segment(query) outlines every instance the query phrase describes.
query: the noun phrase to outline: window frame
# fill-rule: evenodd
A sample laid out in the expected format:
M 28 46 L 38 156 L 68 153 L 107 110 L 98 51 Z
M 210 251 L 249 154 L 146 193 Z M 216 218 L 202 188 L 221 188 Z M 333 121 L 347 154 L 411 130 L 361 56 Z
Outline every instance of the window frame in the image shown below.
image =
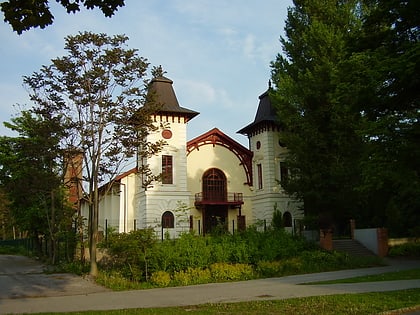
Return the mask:
M 162 169 L 161 175 L 162 173 L 162 179 L 161 177 L 162 184 L 173 184 L 173 156 L 171 155 L 162 155 L 162 161 L 161 165 Z

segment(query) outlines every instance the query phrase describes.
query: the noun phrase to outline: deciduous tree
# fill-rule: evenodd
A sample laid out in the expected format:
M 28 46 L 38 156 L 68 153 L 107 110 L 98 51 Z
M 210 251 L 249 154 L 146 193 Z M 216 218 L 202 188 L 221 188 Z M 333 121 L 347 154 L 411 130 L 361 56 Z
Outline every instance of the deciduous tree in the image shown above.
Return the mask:
M 138 55 L 137 49 L 129 49 L 125 47 L 128 38 L 123 35 L 111 36 L 86 32 L 73 36 L 67 36 L 65 45 L 68 55 L 52 60 L 52 64 L 25 78 L 24 81 L 31 91 L 30 96 L 36 105 L 35 111 L 41 115 L 60 118 L 67 131 L 68 136 L 63 140 L 62 147 L 75 148 L 82 151 L 84 156 L 83 166 L 84 194 L 86 201 L 89 205 L 89 240 L 91 275 L 96 276 L 97 272 L 96 253 L 96 246 L 98 239 L 99 187 L 106 182 L 111 182 L 116 175 L 123 170 L 136 154 L 140 157 L 156 154 L 161 148 L 162 142 L 150 143 L 145 141 L 147 135 L 158 128 L 153 124 L 150 113 L 145 109 L 140 110 L 146 99 L 148 61 Z M 150 174 L 148 166 L 144 165 L 139 168 L 140 173 Z M 153 180 L 153 176 L 148 176 L 149 180 Z
M 50 0 L 9 0 L 0 3 L 0 8 L 4 15 L 4 21 L 12 26 L 12 29 L 19 34 L 36 27 L 44 28 L 53 23 L 54 17 L 49 7 Z M 106 17 L 111 17 L 118 9 L 120 7 L 124 6 L 124 0 L 55 0 L 64 7 L 69 14 L 78 12 L 83 7 L 90 9 L 99 8 Z

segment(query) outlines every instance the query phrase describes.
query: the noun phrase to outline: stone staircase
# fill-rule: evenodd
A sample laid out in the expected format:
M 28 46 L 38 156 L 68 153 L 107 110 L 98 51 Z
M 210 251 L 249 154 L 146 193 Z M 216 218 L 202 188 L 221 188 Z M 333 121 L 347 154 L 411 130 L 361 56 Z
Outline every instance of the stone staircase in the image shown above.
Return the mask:
M 349 239 L 341 239 L 339 240 L 333 240 L 333 249 L 337 251 L 344 252 L 345 252 L 353 256 L 375 256 L 375 254 L 364 246 L 359 242 L 355 240 Z

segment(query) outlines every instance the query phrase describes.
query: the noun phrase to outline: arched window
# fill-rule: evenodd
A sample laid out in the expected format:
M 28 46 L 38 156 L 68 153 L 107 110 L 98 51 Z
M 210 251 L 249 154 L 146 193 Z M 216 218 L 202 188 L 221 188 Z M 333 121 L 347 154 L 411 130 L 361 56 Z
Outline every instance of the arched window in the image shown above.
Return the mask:
M 206 171 L 203 176 L 203 196 L 204 200 L 221 201 L 225 201 L 226 199 L 227 192 L 226 177 L 224 173 L 219 169 L 213 168 Z
M 162 218 L 162 228 L 174 228 L 174 216 L 171 211 L 167 211 L 163 213 Z
M 292 216 L 290 212 L 286 211 L 283 216 L 283 221 L 284 227 L 292 227 Z

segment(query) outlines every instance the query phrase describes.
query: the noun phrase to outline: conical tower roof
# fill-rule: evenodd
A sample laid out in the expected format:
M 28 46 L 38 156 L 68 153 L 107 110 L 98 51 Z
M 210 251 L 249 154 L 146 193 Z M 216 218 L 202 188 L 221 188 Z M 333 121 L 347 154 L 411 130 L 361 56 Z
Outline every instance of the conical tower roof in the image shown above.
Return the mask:
M 147 97 L 145 107 L 154 106 L 156 109 L 157 114 L 169 114 L 183 116 L 188 118 L 188 120 L 194 117 L 200 113 L 186 108 L 181 107 L 178 102 L 175 92 L 173 88 L 173 81 L 167 78 L 162 76 L 162 77 L 153 78 L 149 85 Z
M 236 133 L 238 133 L 246 135 L 250 135 L 257 130 L 267 125 L 278 125 L 277 120 L 276 110 L 273 106 L 270 98 L 271 84 L 269 84 L 269 89 L 259 96 L 259 103 L 256 115 L 254 121 L 243 128 Z

